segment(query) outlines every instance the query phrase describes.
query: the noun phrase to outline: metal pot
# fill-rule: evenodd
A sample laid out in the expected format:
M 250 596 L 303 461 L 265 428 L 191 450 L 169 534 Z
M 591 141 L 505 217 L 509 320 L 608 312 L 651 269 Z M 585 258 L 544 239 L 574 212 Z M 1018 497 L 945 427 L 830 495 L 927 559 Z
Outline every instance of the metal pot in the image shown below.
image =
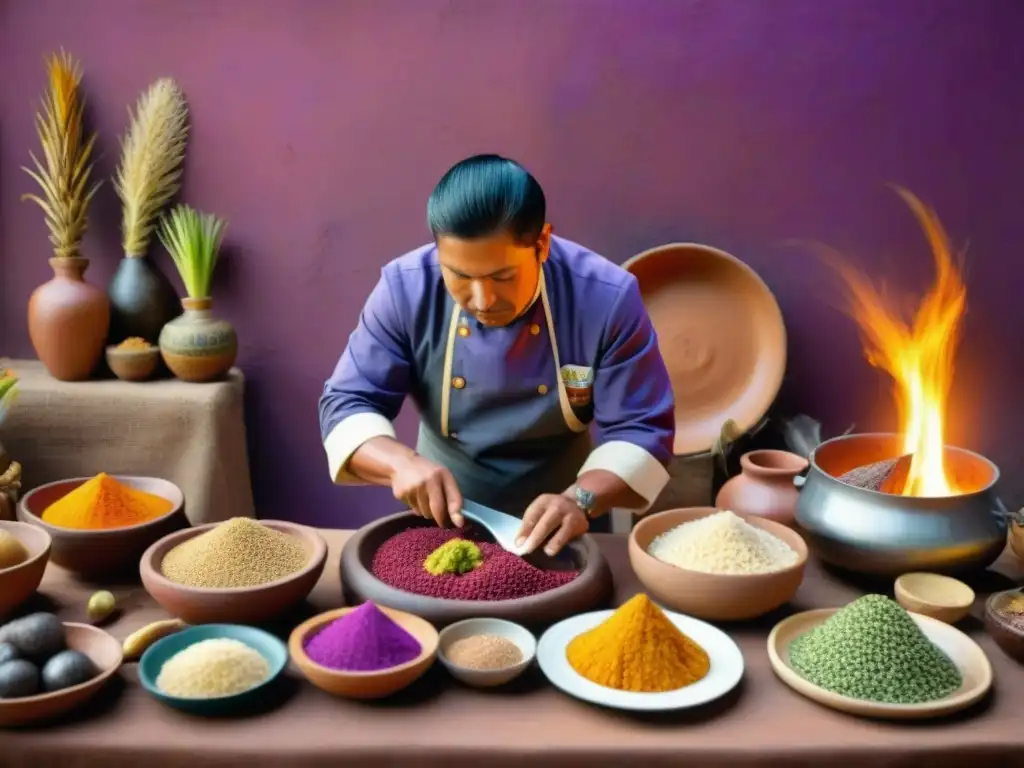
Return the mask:
M 903 452 L 901 436 L 889 433 L 844 435 L 824 442 L 812 452 L 806 478 L 796 477 L 797 486 L 802 488 L 796 511 L 796 521 L 820 559 L 844 570 L 866 574 L 891 576 L 910 571 L 923 570 L 952 573 L 981 569 L 991 564 L 1006 547 L 1009 514 L 993 491 L 1000 475 L 997 467 L 985 457 L 965 449 L 946 447 L 946 466 L 960 487 L 974 489 L 958 496 L 930 498 L 899 496 L 853 487 L 836 479 L 852 469 L 898 456 Z

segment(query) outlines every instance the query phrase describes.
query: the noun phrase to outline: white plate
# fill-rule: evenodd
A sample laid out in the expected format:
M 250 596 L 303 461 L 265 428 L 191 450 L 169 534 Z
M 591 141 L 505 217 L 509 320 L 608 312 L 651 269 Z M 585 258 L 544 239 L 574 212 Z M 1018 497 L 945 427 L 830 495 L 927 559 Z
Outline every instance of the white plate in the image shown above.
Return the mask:
M 744 663 L 742 653 L 734 641 L 716 627 L 696 619 L 669 611 L 663 611 L 677 628 L 706 650 L 710 659 L 710 670 L 704 678 L 690 685 L 676 690 L 660 693 L 646 693 L 616 690 L 599 685 L 578 674 L 567 661 L 566 650 L 569 642 L 579 635 L 599 625 L 613 614 L 614 610 L 605 610 L 575 616 L 558 623 L 544 633 L 538 644 L 537 658 L 540 668 L 552 684 L 567 694 L 591 703 L 617 709 L 637 711 L 669 711 L 699 706 L 719 698 L 734 688 L 743 677 Z

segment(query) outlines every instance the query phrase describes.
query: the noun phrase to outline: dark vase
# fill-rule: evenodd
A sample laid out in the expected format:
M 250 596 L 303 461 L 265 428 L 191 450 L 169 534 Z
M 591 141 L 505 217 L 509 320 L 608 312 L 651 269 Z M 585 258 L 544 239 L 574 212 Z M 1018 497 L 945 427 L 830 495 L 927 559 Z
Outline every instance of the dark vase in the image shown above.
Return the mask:
M 158 343 L 160 332 L 165 324 L 181 315 L 181 305 L 173 286 L 167 277 L 145 257 L 125 257 L 121 261 L 109 285 L 108 292 L 111 304 L 111 325 L 110 342 L 116 344 L 130 337 L 140 337 L 155 345 Z

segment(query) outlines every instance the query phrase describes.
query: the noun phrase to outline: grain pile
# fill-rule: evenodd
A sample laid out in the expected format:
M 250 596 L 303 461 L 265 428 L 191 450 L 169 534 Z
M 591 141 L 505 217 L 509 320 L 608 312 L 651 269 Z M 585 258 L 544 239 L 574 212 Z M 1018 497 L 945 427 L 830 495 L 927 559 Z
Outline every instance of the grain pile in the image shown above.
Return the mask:
M 494 670 L 507 668 L 520 663 L 523 659 L 523 655 L 518 645 L 507 638 L 495 635 L 476 635 L 456 640 L 447 648 L 445 654 L 449 661 L 457 666 L 473 670 Z
M 782 540 L 762 529 L 748 523 L 731 511 L 722 511 L 706 517 L 684 523 L 656 537 L 648 547 L 648 554 L 663 562 L 684 569 L 713 574 L 752 574 L 776 572 L 794 565 L 799 559 L 798 553 Z
M 268 662 L 260 653 L 238 640 L 226 638 L 214 638 L 201 641 L 190 646 L 171 657 L 162 667 L 156 682 L 158 688 L 166 694 L 183 698 L 212 698 L 234 695 L 248 690 L 265 681 L 270 675 L 271 670 Z
M 174 582 L 187 586 L 205 588 L 232 588 L 257 586 L 282 579 L 300 570 L 307 564 L 308 556 L 302 544 L 291 535 L 274 530 L 248 518 L 233 518 L 202 534 L 179 544 L 166 554 L 161 565 L 163 575 Z
M 957 690 L 962 682 L 961 674 L 953 662 L 927 638 L 908 613 L 894 601 L 882 595 L 866 595 L 843 608 L 820 625 L 794 640 L 789 646 L 789 660 L 794 670 L 807 680 L 827 690 L 856 699 L 892 704 L 915 704 L 944 698 Z
M 492 601 L 515 599 L 540 594 L 570 582 L 578 575 L 578 571 L 549 571 L 536 568 L 524 559 L 506 551 L 497 544 L 481 540 L 485 537 L 470 525 L 458 530 L 424 527 L 410 528 L 387 539 L 374 555 L 371 570 L 378 579 L 392 587 L 417 594 L 446 599 Z M 434 576 L 425 569 L 426 559 L 440 546 L 453 539 L 472 540 L 482 553 L 483 563 L 466 573 L 444 573 Z

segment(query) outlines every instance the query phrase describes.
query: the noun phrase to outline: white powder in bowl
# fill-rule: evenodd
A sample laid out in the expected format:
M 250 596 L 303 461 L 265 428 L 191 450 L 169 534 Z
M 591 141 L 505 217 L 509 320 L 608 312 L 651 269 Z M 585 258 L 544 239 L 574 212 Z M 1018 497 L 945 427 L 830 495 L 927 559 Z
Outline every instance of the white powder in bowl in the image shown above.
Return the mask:
M 266 680 L 271 672 L 269 663 L 260 653 L 238 640 L 226 638 L 214 638 L 198 642 L 177 653 L 164 663 L 156 681 L 157 688 L 170 695 L 185 698 L 213 698 L 237 694 L 252 688 Z
M 748 523 L 731 511 L 721 511 L 706 517 L 684 523 L 656 537 L 648 547 L 648 553 L 660 561 L 684 569 L 713 574 L 753 574 L 774 572 L 790 567 L 798 561 L 799 556 L 788 544 L 770 533 Z

